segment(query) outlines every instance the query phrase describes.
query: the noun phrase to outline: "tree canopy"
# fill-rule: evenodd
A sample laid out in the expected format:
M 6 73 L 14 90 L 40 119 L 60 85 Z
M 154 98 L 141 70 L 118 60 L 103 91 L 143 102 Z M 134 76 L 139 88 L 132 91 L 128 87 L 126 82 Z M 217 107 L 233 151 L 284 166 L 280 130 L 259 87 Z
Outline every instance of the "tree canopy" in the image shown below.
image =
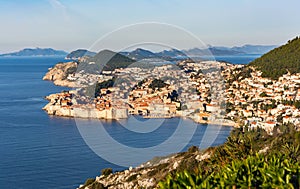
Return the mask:
M 298 37 L 297 37 L 292 40 L 289 40 L 287 44 L 281 46 L 267 53 L 266 54 L 250 63 L 249 66 L 252 66 L 257 68 L 262 71 L 262 75 L 263 77 L 267 77 L 273 79 L 277 79 L 284 74 L 290 72 L 291 74 L 300 72 L 300 38 Z

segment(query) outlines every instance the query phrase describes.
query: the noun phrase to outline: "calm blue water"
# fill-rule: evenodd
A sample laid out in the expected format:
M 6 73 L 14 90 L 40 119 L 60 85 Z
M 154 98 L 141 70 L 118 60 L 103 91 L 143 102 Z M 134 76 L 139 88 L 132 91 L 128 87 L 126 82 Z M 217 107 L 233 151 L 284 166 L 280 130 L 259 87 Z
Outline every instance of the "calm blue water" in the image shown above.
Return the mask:
M 213 56 L 215 57 L 207 56 L 203 56 L 200 58 L 204 59 L 220 61 L 224 61 L 229 62 L 235 64 L 247 64 L 254 60 L 255 59 L 261 57 L 261 54 L 243 54 L 241 55 L 224 56 Z
M 0 58 L 0 184 L 1 188 L 74 188 L 83 183 L 87 178 L 94 177 L 100 174 L 100 170 L 107 167 L 111 167 L 115 170 L 122 170 L 124 167 L 112 164 L 96 155 L 86 144 L 82 138 L 76 125 L 73 119 L 48 116 L 41 108 L 48 102 L 42 98 L 49 94 L 62 91 L 66 88 L 55 86 L 50 82 L 41 80 L 43 76 L 47 71 L 47 69 L 60 61 L 64 61 L 61 57 L 54 58 Z M 125 145 L 140 148 L 157 145 L 170 137 L 174 131 L 178 122 L 178 118 L 167 120 L 155 131 L 144 134 L 138 134 L 131 132 L 116 121 L 104 121 L 103 125 L 108 133 L 116 140 Z M 207 130 L 207 126 L 199 125 L 196 130 L 195 134 L 188 145 L 199 145 L 204 132 Z M 230 127 L 221 127 L 219 134 L 213 145 L 218 145 L 224 142 L 230 131 Z M 182 120 L 185 125 L 192 125 L 191 120 Z M 218 127 L 210 127 L 210 131 L 218 130 Z M 115 154 L 121 158 L 126 158 L 116 152 Z M 147 160 L 137 159 L 136 162 L 142 162 Z M 81 120 L 82 122 L 89 123 L 88 120 Z M 148 121 L 141 118 L 136 118 L 142 121 Z

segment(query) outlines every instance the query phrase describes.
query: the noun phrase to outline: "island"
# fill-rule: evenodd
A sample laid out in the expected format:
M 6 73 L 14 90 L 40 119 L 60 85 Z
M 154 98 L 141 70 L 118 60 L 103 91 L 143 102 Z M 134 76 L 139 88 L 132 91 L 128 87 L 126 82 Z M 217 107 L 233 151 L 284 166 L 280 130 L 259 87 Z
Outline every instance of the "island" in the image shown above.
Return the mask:
M 16 52 L 7 53 L 3 54 L 0 54 L 0 57 L 9 57 L 13 56 L 20 57 L 29 57 L 46 56 L 66 56 L 68 53 L 64 51 L 60 50 L 56 50 L 51 48 L 40 48 L 36 47 L 38 48 L 26 48 Z

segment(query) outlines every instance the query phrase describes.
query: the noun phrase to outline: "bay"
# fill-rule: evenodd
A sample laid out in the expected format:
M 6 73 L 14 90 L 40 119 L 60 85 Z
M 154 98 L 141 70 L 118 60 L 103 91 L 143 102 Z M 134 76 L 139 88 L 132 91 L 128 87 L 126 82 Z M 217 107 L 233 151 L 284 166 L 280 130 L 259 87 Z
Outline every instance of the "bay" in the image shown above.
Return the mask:
M 94 177 L 100 174 L 101 169 L 110 167 L 114 170 L 122 170 L 126 168 L 112 163 L 100 157 L 86 144 L 79 131 L 75 119 L 49 116 L 41 109 L 47 102 L 44 98 L 44 96 L 67 89 L 67 88 L 56 86 L 51 82 L 42 80 L 42 78 L 49 68 L 57 63 L 67 61 L 60 57 L 22 57 L 18 58 L 14 57 L 0 57 L 0 184 L 1 188 L 76 188 L 88 178 Z M 104 121 L 103 126 L 106 130 L 115 140 L 124 145 L 139 148 L 145 148 L 157 145 L 170 137 L 173 133 L 179 118 L 174 118 L 167 120 L 156 120 L 156 122 L 163 122 L 157 130 L 144 134 L 138 134 L 125 129 L 128 122 L 124 122 L 122 126 L 119 121 Z M 198 125 L 192 138 L 183 150 L 185 150 L 192 145 L 199 145 L 203 137 L 203 134 L 208 130 L 211 132 L 218 131 L 217 137 L 212 144 L 213 146 L 223 144 L 230 133 L 231 127 L 222 127 L 202 125 Z M 189 119 L 181 120 L 183 124 L 190 125 L 195 124 Z M 149 121 L 139 117 L 132 117 L 140 121 L 141 127 L 144 126 L 143 121 Z M 124 154 L 115 153 L 117 157 L 124 158 Z M 136 162 L 143 162 L 149 159 L 137 159 Z M 162 148 L 158 153 L 165 155 Z M 80 120 L 87 123 L 90 120 Z
M 221 56 L 223 55 L 215 56 L 202 56 L 201 59 L 208 60 L 224 61 L 227 62 L 234 64 L 247 64 L 256 59 L 257 58 L 261 57 L 261 54 L 240 54 L 236 55 L 227 55 Z

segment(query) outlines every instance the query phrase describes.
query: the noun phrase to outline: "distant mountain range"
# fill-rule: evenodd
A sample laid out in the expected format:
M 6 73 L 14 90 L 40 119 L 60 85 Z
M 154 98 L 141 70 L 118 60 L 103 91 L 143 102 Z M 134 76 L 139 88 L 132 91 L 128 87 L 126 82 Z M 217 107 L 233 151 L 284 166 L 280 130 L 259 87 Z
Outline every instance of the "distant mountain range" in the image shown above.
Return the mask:
M 120 54 L 121 54 L 135 60 L 139 60 L 149 58 L 156 58 L 157 56 L 156 54 L 148 50 L 143 49 L 139 48 L 137 48 L 137 49 L 130 52 L 120 52 Z
M 173 58 L 180 57 L 184 57 L 188 55 L 182 50 L 182 51 L 175 49 L 171 49 L 169 50 L 165 50 L 157 53 L 155 54 L 159 57 L 175 57 Z
M 2 54 L 0 56 L 66 56 L 68 53 L 64 51 L 60 50 L 55 50 L 51 48 L 25 48 L 25 49 L 15 52 L 10 53 Z
M 98 53 L 93 52 L 83 49 L 80 49 L 73 51 L 66 56 L 66 59 L 77 59 L 81 57 L 86 56 L 91 57 L 96 55 Z
M 216 47 L 210 47 L 206 49 L 195 48 L 187 50 L 183 50 L 184 53 L 189 56 L 215 56 L 230 55 L 247 54 L 249 54 L 248 53 L 240 51 L 233 50 L 229 48 L 224 47 L 220 48 Z
M 217 56 L 235 55 L 250 54 L 264 54 L 278 46 L 272 45 L 245 45 L 240 47 L 209 47 L 205 49 L 195 48 L 190 49 L 186 50 L 178 50 L 174 49 L 166 50 L 159 52 L 152 52 L 146 49 L 138 48 L 132 51 L 126 52 L 120 52 L 120 54 L 126 56 L 131 59 L 136 60 L 155 58 L 158 58 L 168 60 L 172 60 L 180 57 L 195 56 L 212 56 L 210 55 Z M 77 59 L 84 56 L 91 57 L 95 56 L 98 53 L 89 51 L 85 49 L 80 49 L 73 51 L 70 53 L 61 50 L 57 50 L 50 48 L 25 48 L 25 49 L 15 52 L 3 54 L 0 54 L 0 56 L 64 56 L 68 59 Z
M 264 54 L 268 52 L 277 47 L 279 46 L 273 45 L 248 45 L 250 44 L 239 47 L 233 47 L 229 49 L 242 52 L 245 52 L 247 54 Z
M 237 47 L 214 47 L 210 47 L 206 49 L 203 49 L 195 48 L 187 50 L 183 50 L 187 55 L 192 56 L 204 56 L 208 55 L 221 56 L 231 55 L 254 54 L 264 54 L 277 47 L 278 46 L 272 45 L 243 45 L 245 46 Z
M 264 54 L 269 51 L 277 47 L 278 46 L 272 45 L 246 45 L 239 47 L 210 47 L 205 49 L 195 48 L 190 49 L 186 50 L 178 50 L 174 49 L 166 50 L 159 52 L 152 52 L 146 49 L 138 48 L 132 51 L 120 52 L 120 54 L 126 56 L 131 59 L 136 60 L 148 59 L 157 58 L 167 60 L 172 60 L 183 57 L 187 57 L 214 56 L 229 56 L 233 55 L 254 54 Z M 92 57 L 97 53 L 91 52 L 87 50 L 79 49 L 68 54 L 66 58 L 71 59 L 77 59 L 83 56 L 88 56 Z

